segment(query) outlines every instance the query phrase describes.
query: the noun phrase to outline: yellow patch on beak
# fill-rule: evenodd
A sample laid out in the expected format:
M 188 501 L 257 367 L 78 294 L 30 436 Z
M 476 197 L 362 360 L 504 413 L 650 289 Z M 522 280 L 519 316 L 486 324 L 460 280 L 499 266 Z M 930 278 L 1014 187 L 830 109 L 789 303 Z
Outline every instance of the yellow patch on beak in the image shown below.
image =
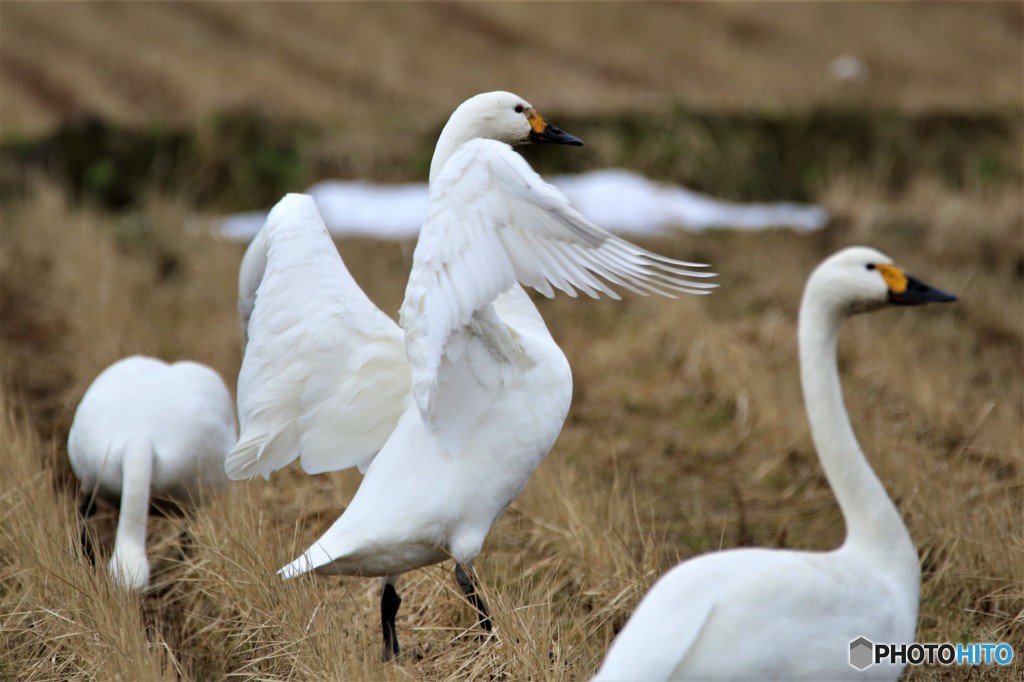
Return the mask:
M 901 294 L 906 291 L 908 284 L 908 279 L 902 268 L 894 265 L 882 264 L 878 264 L 874 267 L 880 272 L 891 291 L 896 294 Z
M 546 130 L 547 126 L 546 122 L 535 109 L 531 108 L 525 111 L 525 114 L 529 122 L 534 133 L 541 134 Z

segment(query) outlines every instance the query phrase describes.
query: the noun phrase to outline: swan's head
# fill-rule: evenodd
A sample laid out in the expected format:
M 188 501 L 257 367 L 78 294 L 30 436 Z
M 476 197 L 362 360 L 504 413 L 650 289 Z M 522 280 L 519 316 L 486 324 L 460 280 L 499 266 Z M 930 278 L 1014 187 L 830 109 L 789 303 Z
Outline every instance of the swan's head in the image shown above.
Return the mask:
M 565 144 L 578 146 L 583 144 L 579 138 L 567 133 L 548 123 L 528 101 L 510 92 L 496 91 L 477 95 L 465 101 L 453 113 L 446 128 L 454 126 L 468 139 L 480 138 L 497 140 L 514 146 L 531 142 Z
M 866 247 L 849 247 L 838 252 L 821 263 L 812 274 L 807 285 L 807 297 L 823 297 L 834 307 L 847 314 L 851 314 L 873 310 L 889 305 L 918 305 L 931 302 L 951 302 L 957 300 L 956 296 L 932 287 L 910 276 L 890 258 L 877 250 Z
M 109 571 L 116 585 L 124 589 L 140 592 L 145 591 L 149 584 L 150 566 L 148 559 L 145 554 L 145 549 L 132 546 L 125 547 L 120 543 L 116 543 L 112 556 L 109 562 Z

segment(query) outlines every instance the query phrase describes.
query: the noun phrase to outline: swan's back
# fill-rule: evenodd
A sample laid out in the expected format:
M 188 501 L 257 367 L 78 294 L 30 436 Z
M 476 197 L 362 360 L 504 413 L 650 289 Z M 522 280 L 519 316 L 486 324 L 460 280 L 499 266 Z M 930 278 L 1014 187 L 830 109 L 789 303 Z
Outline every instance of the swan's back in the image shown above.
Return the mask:
M 133 356 L 116 362 L 102 372 L 88 389 L 76 412 L 69 436 L 68 451 L 72 468 L 87 490 L 97 487 L 101 494 L 112 498 L 120 495 L 124 454 L 129 443 L 145 444 L 153 454 L 154 466 L 151 486 L 154 493 L 175 498 L 187 498 L 203 489 L 220 487 L 227 482 L 223 469 L 224 458 L 236 440 L 233 403 L 227 388 L 217 373 L 209 368 L 194 362 L 165 363 L 152 358 Z
M 878 665 L 860 674 L 847 664 L 848 643 L 861 635 L 878 642 L 912 641 L 916 623 L 913 609 L 906 608 L 899 587 L 843 549 L 825 553 L 753 548 L 728 550 L 704 555 L 678 565 L 659 579 L 643 599 L 609 651 L 595 680 L 742 679 L 789 680 L 847 679 L 856 673 L 859 679 L 895 679 L 902 667 Z M 872 599 L 877 608 L 865 610 L 864 599 Z

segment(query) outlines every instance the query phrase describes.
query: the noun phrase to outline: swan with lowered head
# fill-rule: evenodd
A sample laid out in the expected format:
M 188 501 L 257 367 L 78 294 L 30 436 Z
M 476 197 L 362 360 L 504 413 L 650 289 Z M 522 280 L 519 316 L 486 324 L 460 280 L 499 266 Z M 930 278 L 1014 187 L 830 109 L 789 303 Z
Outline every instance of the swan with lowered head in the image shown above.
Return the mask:
M 119 520 L 109 570 L 115 582 L 126 588 L 141 591 L 148 586 L 150 569 L 146 551 L 146 527 L 151 496 L 177 502 L 198 503 L 204 494 L 224 486 L 229 481 L 224 473 L 224 459 L 237 440 L 233 401 L 221 377 L 209 367 L 192 362 L 167 363 L 153 358 L 132 355 L 106 368 L 91 384 L 77 408 L 68 438 L 68 455 L 72 469 L 81 484 L 83 518 L 92 514 L 94 496 L 120 502 Z
M 897 305 L 955 301 L 955 297 L 910 278 L 884 254 L 866 247 L 851 247 L 828 258 L 813 272 L 806 286 L 799 316 L 798 335 L 802 384 L 812 438 L 847 525 L 845 544 L 832 552 L 738 549 L 703 555 L 676 566 L 651 588 L 611 647 L 594 680 L 897 680 L 903 666 L 880 664 L 859 672 L 848 664 L 849 644 L 861 636 L 877 643 L 913 642 L 916 627 L 920 577 L 917 552 L 901 517 L 861 451 L 844 408 L 837 365 L 837 337 L 842 322 L 852 314 Z
M 672 260 L 641 249 L 594 226 L 573 209 L 559 191 L 542 180 L 510 146 L 532 142 L 580 144 L 579 140 L 547 123 L 528 102 L 510 92 L 492 92 L 471 98 L 457 108 L 440 135 L 430 168 L 430 204 L 414 255 L 401 313 L 401 328 L 374 306 L 347 273 L 310 197 L 289 194 L 274 208 L 243 259 L 240 276 L 240 310 L 247 343 L 238 388 L 241 438 L 225 464 L 231 479 L 266 475 L 297 458 L 309 474 L 359 465 L 366 475 L 345 513 L 297 559 L 279 571 L 286 579 L 309 572 L 382 577 L 381 613 L 385 660 L 399 654 L 394 618 L 400 602 L 395 586 L 399 574 L 452 558 L 459 587 L 479 612 L 479 625 L 491 629 L 486 606 L 476 591 L 472 565 L 493 522 L 518 495 L 559 434 L 571 400 L 570 367 L 520 283 L 552 296 L 553 290 L 619 297 L 608 282 L 642 294 L 708 293 L 704 266 Z

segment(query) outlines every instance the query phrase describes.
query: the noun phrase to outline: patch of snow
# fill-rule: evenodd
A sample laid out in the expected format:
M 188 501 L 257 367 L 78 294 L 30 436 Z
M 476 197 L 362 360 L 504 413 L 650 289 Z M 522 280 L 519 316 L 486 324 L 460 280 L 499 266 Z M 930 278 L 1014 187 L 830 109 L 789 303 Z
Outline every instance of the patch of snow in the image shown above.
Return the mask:
M 336 235 L 351 235 L 372 236 L 385 239 L 399 239 L 417 236 L 427 211 L 429 194 L 427 185 L 420 183 L 392 185 L 379 185 L 361 181 L 332 181 L 316 183 L 307 191 L 314 199 L 330 231 Z
M 722 201 L 678 186 L 656 182 L 629 171 L 613 169 L 596 171 L 574 176 L 557 176 L 552 181 L 581 213 L 596 224 L 618 234 L 649 235 L 665 234 L 675 229 L 698 231 L 712 228 L 754 230 L 782 227 L 804 232 L 820 229 L 828 220 L 828 211 L 818 206 L 786 203 L 746 204 Z M 368 236 L 386 239 L 412 238 L 417 235 L 427 210 L 428 190 L 425 184 L 380 185 L 362 181 L 331 181 L 318 182 L 307 191 L 314 199 L 329 230 L 336 236 Z M 266 212 L 232 214 L 220 221 L 220 232 L 226 237 L 237 240 L 250 240 L 262 226 Z
M 615 233 L 653 235 L 666 233 L 678 228 L 691 231 L 699 231 L 711 228 L 726 228 L 750 230 L 786 227 L 802 232 L 820 229 L 828 221 L 827 211 L 820 207 L 787 203 L 745 204 L 723 201 L 677 186 L 659 183 L 626 170 L 600 170 L 576 176 L 558 176 L 552 182 L 564 192 L 574 206 L 596 224 Z
M 869 75 L 869 69 L 866 63 L 860 58 L 850 54 L 844 54 L 838 56 L 831 61 L 829 67 L 830 73 L 836 80 L 843 81 L 865 80 Z

